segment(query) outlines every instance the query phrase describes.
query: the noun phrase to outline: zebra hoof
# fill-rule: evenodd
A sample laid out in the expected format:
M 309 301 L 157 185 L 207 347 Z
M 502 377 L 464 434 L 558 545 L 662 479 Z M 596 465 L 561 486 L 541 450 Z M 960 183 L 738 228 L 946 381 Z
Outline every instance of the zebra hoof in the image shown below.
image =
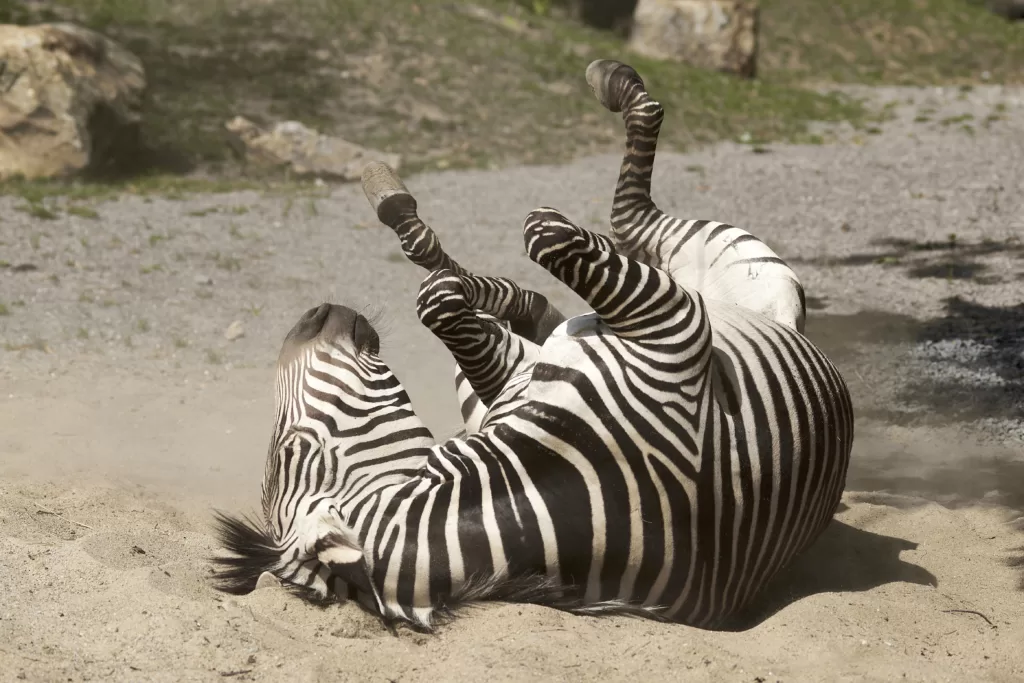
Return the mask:
M 416 201 L 408 190 L 395 170 L 383 162 L 376 161 L 368 164 L 364 167 L 361 178 L 361 182 L 364 193 L 374 211 L 382 222 L 389 226 L 393 225 L 393 218 L 398 211 L 411 209 L 415 211 Z
M 618 113 L 623 110 L 625 97 L 628 87 L 632 84 L 638 84 L 642 90 L 645 86 L 638 73 L 629 65 L 613 60 L 595 60 L 586 68 L 586 79 L 595 96 L 602 105 L 611 112 Z

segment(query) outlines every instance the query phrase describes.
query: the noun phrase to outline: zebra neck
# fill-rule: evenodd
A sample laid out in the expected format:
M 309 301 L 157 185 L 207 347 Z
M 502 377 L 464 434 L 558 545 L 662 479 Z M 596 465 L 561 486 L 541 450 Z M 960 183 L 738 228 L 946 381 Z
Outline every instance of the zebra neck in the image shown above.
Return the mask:
M 534 489 L 527 476 L 513 477 L 508 474 L 522 469 L 487 429 L 463 439 L 454 439 L 433 448 L 418 475 L 404 482 L 382 487 L 358 500 L 346 501 L 347 517 L 359 535 L 375 589 L 390 612 L 418 622 L 429 621 L 433 608 L 514 576 L 545 574 L 549 566 L 555 566 L 554 557 L 545 558 L 544 544 L 539 538 L 523 536 L 535 525 L 522 517 L 530 506 L 524 505 L 525 491 Z

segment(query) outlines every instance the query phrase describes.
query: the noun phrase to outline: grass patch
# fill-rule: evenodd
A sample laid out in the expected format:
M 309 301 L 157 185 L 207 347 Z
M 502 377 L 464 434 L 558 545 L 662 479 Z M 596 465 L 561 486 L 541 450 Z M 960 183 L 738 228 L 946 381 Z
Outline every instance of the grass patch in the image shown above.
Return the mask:
M 91 220 L 99 220 L 99 213 L 94 209 L 90 207 L 78 205 L 71 205 L 66 208 L 66 212 L 70 215 L 72 215 Z
M 60 215 L 40 202 L 31 202 L 15 207 L 16 210 L 25 213 L 34 218 L 41 220 L 56 220 Z
M 1024 22 L 1009 22 L 986 10 L 980 0 L 762 0 L 761 72 L 767 79 L 788 82 L 799 80 L 920 85 L 940 83 L 979 82 L 986 71 L 990 82 L 1024 83 Z
M 406 155 L 405 173 L 429 168 L 484 167 L 518 162 L 545 163 L 618 147 L 622 134 L 620 118 L 600 108 L 584 81 L 584 69 L 592 59 L 607 57 L 626 60 L 636 66 L 667 110 L 664 146 L 680 148 L 748 133 L 754 141 L 799 138 L 810 120 L 860 120 L 865 114 L 859 105 L 840 96 L 815 93 L 770 79 L 753 82 L 629 55 L 620 36 L 587 28 L 558 16 L 538 16 L 509 0 L 456 1 L 456 9 L 475 5 L 481 12 L 455 11 L 445 3 L 426 3 L 416 0 L 368 3 L 357 0 L 300 0 L 257 3 L 229 0 L 213 3 L 202 0 L 64 0 L 83 23 L 113 37 L 139 56 L 146 66 L 150 95 L 145 103 L 143 135 L 161 159 L 186 160 L 186 166 L 237 179 L 242 173 L 229 145 L 224 123 L 239 113 L 260 123 L 293 119 L 360 144 Z M 178 168 L 177 163 L 156 162 L 157 168 Z
M 146 173 L 114 182 L 14 181 L 0 184 L 0 193 L 22 195 L 32 207 L 54 194 L 84 200 L 128 193 L 169 196 L 248 189 L 305 193 L 305 184 L 249 177 L 230 147 L 224 123 L 239 114 L 262 124 L 291 119 L 357 143 L 405 155 L 404 174 L 427 169 L 501 166 L 510 163 L 550 163 L 621 146 L 621 119 L 598 106 L 584 80 L 584 69 L 593 58 L 616 58 L 634 65 L 666 109 L 661 148 L 679 150 L 722 139 L 744 139 L 757 147 L 774 141 L 824 142 L 806 131 L 809 121 L 849 121 L 862 130 L 877 118 L 855 100 L 804 86 L 854 82 L 915 84 L 977 81 L 985 71 L 991 82 L 1024 82 L 1024 22 L 1009 23 L 983 9 L 979 0 L 763 0 L 758 80 L 750 81 L 632 55 L 618 34 L 589 29 L 551 10 L 559 0 L 455 0 L 451 3 L 398 0 L 376 3 L 359 0 L 272 0 L 256 3 L 245 0 L 65 0 L 60 4 L 78 21 L 118 40 L 144 61 L 149 86 L 143 114 L 143 136 L 151 149 L 144 162 Z M 32 19 L 15 13 L 8 20 L 25 24 Z

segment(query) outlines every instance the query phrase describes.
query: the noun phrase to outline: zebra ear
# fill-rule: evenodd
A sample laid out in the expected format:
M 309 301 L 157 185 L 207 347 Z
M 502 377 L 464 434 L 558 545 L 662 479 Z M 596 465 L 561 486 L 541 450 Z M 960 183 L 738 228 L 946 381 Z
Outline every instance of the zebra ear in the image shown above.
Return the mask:
M 358 563 L 363 560 L 362 548 L 354 534 L 349 530 L 337 527 L 318 537 L 314 547 L 318 560 L 326 565 L 344 565 Z
M 362 547 L 355 531 L 332 517 L 320 521 L 317 538 L 314 544 L 314 550 L 318 560 L 328 568 L 332 576 L 342 580 L 347 584 L 373 596 L 377 595 L 370 578 Z

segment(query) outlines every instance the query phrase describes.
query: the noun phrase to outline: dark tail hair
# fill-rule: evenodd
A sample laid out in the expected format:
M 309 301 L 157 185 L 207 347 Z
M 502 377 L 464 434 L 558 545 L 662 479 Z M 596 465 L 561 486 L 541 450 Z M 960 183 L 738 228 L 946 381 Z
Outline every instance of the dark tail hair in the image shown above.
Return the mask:
M 254 590 L 259 577 L 264 571 L 270 571 L 278 565 L 281 558 L 280 550 L 271 537 L 256 521 L 247 516 L 235 516 L 214 510 L 215 533 L 222 547 L 234 555 L 211 558 L 211 562 L 218 568 L 214 573 L 214 584 L 217 589 L 232 594 L 246 594 Z

